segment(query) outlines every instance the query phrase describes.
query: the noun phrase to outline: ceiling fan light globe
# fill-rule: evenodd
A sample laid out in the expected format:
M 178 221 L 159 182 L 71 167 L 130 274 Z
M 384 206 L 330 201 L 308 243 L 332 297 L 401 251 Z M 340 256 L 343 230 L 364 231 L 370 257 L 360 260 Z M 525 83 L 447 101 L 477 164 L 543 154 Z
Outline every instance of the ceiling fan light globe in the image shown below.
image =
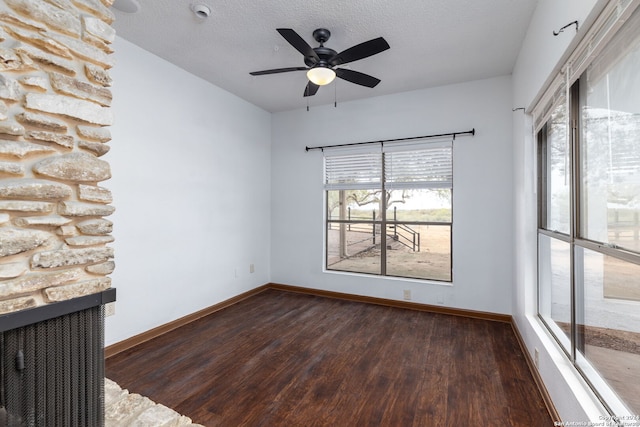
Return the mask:
M 316 67 L 311 69 L 307 72 L 307 76 L 310 81 L 315 84 L 319 86 L 326 85 L 330 83 L 335 79 L 336 75 L 335 71 L 329 68 L 323 67 Z

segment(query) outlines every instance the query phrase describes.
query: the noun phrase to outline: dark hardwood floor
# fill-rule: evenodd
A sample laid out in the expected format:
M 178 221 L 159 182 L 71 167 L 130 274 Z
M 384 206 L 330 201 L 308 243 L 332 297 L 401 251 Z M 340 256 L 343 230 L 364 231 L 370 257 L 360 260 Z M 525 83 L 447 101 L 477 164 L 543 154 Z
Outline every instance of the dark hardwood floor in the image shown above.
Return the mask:
M 533 427 L 553 425 L 510 325 L 505 323 L 388 307 L 274 290 L 268 290 L 227 308 L 109 358 L 106 364 L 107 376 L 132 392 L 140 393 L 181 413 L 206 426 L 513 426 Z

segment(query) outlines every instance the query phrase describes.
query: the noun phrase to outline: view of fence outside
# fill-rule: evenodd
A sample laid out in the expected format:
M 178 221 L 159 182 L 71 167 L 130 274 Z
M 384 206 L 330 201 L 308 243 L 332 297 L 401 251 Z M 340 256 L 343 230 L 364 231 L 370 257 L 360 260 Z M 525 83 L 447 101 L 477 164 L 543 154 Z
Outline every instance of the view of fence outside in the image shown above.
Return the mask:
M 342 220 L 337 209 L 329 210 L 330 216 L 327 221 L 327 269 L 333 270 L 372 274 L 382 274 L 384 261 L 386 274 L 392 276 L 443 281 L 451 281 L 452 274 L 451 237 L 451 211 L 447 197 L 450 191 L 443 197 L 432 190 L 404 190 L 404 203 L 400 206 L 389 206 L 386 213 L 385 248 L 386 260 L 382 256 L 382 247 L 383 241 L 381 216 L 378 209 L 362 209 L 352 203 L 342 213 Z M 445 205 L 445 207 L 426 209 L 415 208 L 421 203 Z

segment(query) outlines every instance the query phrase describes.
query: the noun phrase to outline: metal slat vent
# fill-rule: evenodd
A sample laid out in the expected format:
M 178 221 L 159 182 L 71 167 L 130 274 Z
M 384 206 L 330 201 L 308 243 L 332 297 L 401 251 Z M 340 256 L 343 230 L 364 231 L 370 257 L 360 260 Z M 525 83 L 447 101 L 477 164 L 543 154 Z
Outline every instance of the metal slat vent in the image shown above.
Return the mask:
M 104 305 L 94 307 L 0 333 L 0 350 L 2 357 L 0 376 L 0 427 L 45 426 L 104 426 Z

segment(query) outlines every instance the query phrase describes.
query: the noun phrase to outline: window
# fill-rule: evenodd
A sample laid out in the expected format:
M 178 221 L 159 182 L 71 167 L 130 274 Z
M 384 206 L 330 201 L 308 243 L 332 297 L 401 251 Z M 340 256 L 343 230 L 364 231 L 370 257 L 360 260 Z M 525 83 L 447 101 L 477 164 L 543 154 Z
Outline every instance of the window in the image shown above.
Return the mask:
M 631 421 L 626 415 L 640 414 L 640 91 L 640 10 L 639 8 L 596 54 L 590 55 L 590 62 L 572 76 L 568 72 L 566 82 L 558 86 L 547 104 L 538 133 L 539 218 L 538 231 L 538 314 L 566 353 L 612 414 Z
M 452 282 L 451 234 L 452 228 L 452 141 L 415 144 L 391 144 L 366 151 L 349 149 L 325 151 L 326 233 L 326 269 L 331 270 Z

